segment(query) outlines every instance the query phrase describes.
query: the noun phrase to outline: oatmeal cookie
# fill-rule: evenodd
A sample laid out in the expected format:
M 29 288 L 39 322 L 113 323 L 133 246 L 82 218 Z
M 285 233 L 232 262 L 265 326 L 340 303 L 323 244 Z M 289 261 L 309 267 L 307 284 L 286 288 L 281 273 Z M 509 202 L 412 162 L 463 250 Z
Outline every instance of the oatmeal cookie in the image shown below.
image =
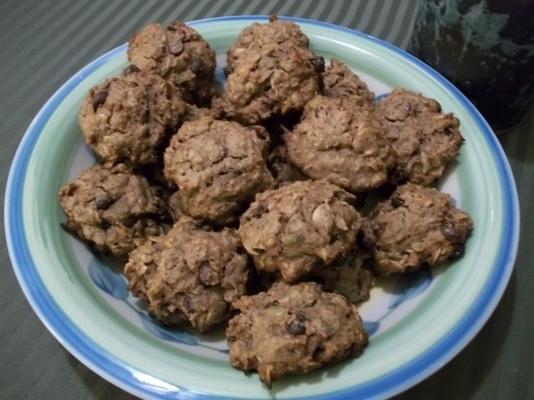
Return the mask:
M 185 320 L 201 332 L 206 332 L 229 317 L 230 303 L 245 294 L 248 275 L 247 257 L 242 248 L 238 237 L 233 230 L 227 229 L 217 232 L 209 230 L 188 217 L 182 217 L 166 235 L 152 238 L 132 252 L 126 265 L 124 271 L 129 283 L 129 287 L 134 295 L 148 302 L 150 313 L 163 322 L 169 324 L 179 323 Z
M 279 281 L 269 291 L 253 296 L 244 296 L 233 304 L 242 312 L 230 320 L 226 333 L 229 346 L 230 363 L 236 368 L 246 371 L 258 371 L 261 380 L 268 385 L 283 375 L 303 373 L 357 356 L 361 353 L 367 344 L 368 338 L 361 319 L 355 308 L 341 295 L 323 292 L 317 284 L 310 282 L 292 286 Z
M 127 53 L 129 61 L 140 69 L 148 71 L 161 76 L 177 87 L 183 98 L 198 105 L 207 104 L 215 92 L 215 70 L 216 64 L 215 53 L 204 39 L 192 28 L 177 20 L 166 28 L 157 23 L 147 25 L 130 39 Z
M 239 234 L 246 250 L 253 258 L 258 269 L 273 273 L 279 273 L 284 281 L 294 283 L 308 276 L 312 271 L 333 263 L 336 259 L 344 257 L 355 244 L 357 233 L 360 227 L 360 215 L 352 205 L 356 198 L 342 189 L 325 181 L 302 181 L 288 184 L 276 189 L 258 194 L 248 210 L 241 216 Z
M 235 69 L 235 65 L 239 63 L 240 59 L 248 52 L 254 51 L 266 45 L 278 45 L 285 42 L 290 41 L 301 47 L 307 48 L 309 44 L 307 36 L 303 33 L 298 25 L 290 21 L 279 20 L 274 16 L 270 18 L 269 23 L 262 24 L 254 23 L 242 30 L 237 40 L 233 44 L 227 54 L 227 60 L 226 73 L 229 74 Z
M 214 107 L 220 110 L 221 115 L 234 119 L 246 124 L 257 124 L 274 115 L 283 115 L 302 110 L 305 104 L 319 92 L 319 75 L 316 65 L 316 57 L 306 48 L 301 47 L 291 42 L 284 42 L 279 45 L 267 44 L 256 50 L 243 53 L 238 64 L 228 76 L 226 90 L 222 98 L 214 102 Z
M 97 165 L 82 172 L 77 180 L 64 185 L 59 192 L 59 201 L 67 217 L 67 222 L 63 224 L 66 229 L 88 243 L 97 250 L 105 253 L 109 253 L 118 257 L 124 257 L 134 248 L 143 242 L 150 236 L 161 235 L 167 228 L 164 202 L 159 198 L 155 189 L 149 185 L 145 178 L 133 174 L 130 169 L 123 164 L 113 166 L 107 165 Z
M 265 130 L 260 126 L 246 127 L 236 122 L 215 120 L 210 117 L 202 117 L 194 121 L 186 122 L 172 139 L 164 158 L 164 171 L 168 180 L 174 182 L 180 189 L 178 194 L 182 211 L 194 217 L 220 224 L 224 224 L 236 219 L 236 213 L 252 199 L 254 194 L 270 186 L 274 182 L 266 164 L 266 156 L 269 140 Z
M 468 214 L 456 208 L 450 195 L 442 193 L 432 188 L 427 188 L 416 184 L 408 183 L 398 187 L 388 200 L 378 204 L 364 224 L 363 229 L 365 240 L 372 252 L 376 269 L 383 275 L 408 272 L 420 268 L 424 263 L 432 266 L 442 263 L 449 259 L 461 256 L 464 251 L 465 243 L 473 228 L 473 222 Z
M 348 98 L 330 98 L 323 96 L 317 96 L 306 105 L 300 124 L 286 135 L 286 141 L 289 160 L 305 174 L 314 179 L 325 179 L 354 193 L 369 191 L 383 185 L 387 180 L 389 171 L 394 162 L 393 155 L 388 139 L 385 135 L 383 127 L 374 114 Z
M 459 131 L 459 120 L 450 113 L 442 114 L 440 105 L 437 101 L 425 97 L 417 93 L 400 88 L 396 88 L 386 97 L 377 104 L 378 114 L 383 120 L 387 135 L 391 142 L 395 155 L 396 162 L 392 179 L 396 183 L 407 181 L 427 186 L 430 185 L 443 175 L 446 166 L 458 156 L 463 139 Z
M 115 163 L 123 162 L 132 165 L 141 165 L 155 162 L 166 139 L 175 132 L 181 124 L 186 113 L 186 107 L 177 90 L 159 76 L 145 72 L 130 72 L 130 73 L 109 79 L 90 90 L 81 107 L 79 114 L 79 124 L 83 135 L 86 141 L 101 161 Z

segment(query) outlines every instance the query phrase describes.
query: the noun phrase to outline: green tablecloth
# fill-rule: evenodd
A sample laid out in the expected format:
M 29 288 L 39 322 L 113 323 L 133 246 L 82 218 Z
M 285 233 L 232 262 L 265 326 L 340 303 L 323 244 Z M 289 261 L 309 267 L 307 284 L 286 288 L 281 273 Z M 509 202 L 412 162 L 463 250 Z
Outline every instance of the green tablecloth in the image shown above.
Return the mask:
M 262 14 L 292 15 L 337 23 L 369 33 L 402 47 L 408 43 L 418 0 L 352 1 L 348 0 L 324 1 L 241 0 L 132 1 L 4 0 L 0 4 L 0 171 L 1 186 L 5 185 L 11 159 L 26 128 L 37 111 L 59 86 L 75 72 L 97 56 L 126 41 L 131 34 L 147 23 L 154 21 L 169 22 L 176 19 L 189 20 L 221 15 Z M 405 399 L 534 399 L 534 269 L 532 265 L 534 232 L 528 218 L 534 210 L 534 115 L 528 121 L 501 139 L 512 166 L 518 187 L 522 213 L 521 242 L 516 267 L 504 297 L 493 316 L 480 333 L 455 359 L 437 373 L 398 398 Z M 0 240 L 0 399 L 123 399 L 132 397 L 94 374 L 63 349 L 39 321 L 28 305 L 15 279 L 7 253 L 5 240 Z

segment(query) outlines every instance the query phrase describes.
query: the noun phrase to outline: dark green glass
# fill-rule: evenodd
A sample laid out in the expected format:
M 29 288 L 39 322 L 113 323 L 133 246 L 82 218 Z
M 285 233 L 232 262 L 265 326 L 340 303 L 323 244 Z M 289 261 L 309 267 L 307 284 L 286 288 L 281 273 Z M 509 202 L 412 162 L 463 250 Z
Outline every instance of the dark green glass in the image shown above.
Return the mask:
M 476 106 L 496 131 L 504 131 L 517 124 L 525 116 L 533 102 L 534 96 L 534 0 L 421 0 L 409 51 L 436 69 L 453 82 Z

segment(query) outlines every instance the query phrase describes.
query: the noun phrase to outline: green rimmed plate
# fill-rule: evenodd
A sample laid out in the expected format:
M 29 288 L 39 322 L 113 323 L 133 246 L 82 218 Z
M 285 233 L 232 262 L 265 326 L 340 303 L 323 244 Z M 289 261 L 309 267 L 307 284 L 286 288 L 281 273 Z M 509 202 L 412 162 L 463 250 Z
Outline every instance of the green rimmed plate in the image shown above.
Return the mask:
M 399 280 L 388 287 L 373 290 L 371 300 L 360 309 L 371 334 L 371 344 L 361 358 L 303 376 L 287 378 L 274 385 L 269 392 L 254 375 L 247 376 L 231 368 L 227 360 L 226 347 L 221 332 L 202 337 L 182 329 L 165 329 L 154 323 L 140 304 L 128 294 L 123 277 L 97 259 L 80 243 L 64 233 L 58 225 L 62 217 L 56 194 L 61 184 L 77 175 L 80 170 L 94 163 L 92 155 L 83 144 L 77 124 L 78 108 L 88 89 L 109 76 L 117 74 L 126 65 L 125 46 L 112 50 L 77 73 L 45 104 L 28 129 L 14 159 L 7 186 L 5 208 L 6 236 L 14 268 L 22 288 L 39 317 L 64 346 L 88 366 L 112 382 L 142 397 L 181 398 L 347 398 L 386 397 L 413 385 L 439 368 L 465 346 L 487 319 L 500 298 L 510 275 L 517 248 L 519 216 L 516 191 L 507 161 L 491 130 L 470 103 L 449 83 L 430 68 L 398 49 L 366 35 L 344 28 L 314 21 L 294 19 L 310 38 L 313 50 L 326 58 L 335 57 L 345 62 L 362 76 L 379 96 L 396 86 L 402 86 L 438 100 L 445 111 L 452 111 L 460 120 L 462 133 L 466 139 L 459 162 L 441 184 L 441 189 L 452 194 L 459 206 L 471 214 L 475 222 L 475 230 L 463 258 L 449 267 Z M 227 48 L 245 26 L 264 17 L 225 17 L 190 23 L 211 43 L 222 63 Z

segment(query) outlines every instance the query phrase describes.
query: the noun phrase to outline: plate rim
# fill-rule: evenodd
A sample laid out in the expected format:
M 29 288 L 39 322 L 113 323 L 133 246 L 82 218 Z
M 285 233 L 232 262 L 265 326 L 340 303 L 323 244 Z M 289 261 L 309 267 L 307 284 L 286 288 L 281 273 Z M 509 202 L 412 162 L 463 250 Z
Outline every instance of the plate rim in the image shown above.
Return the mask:
M 46 296 L 48 292 L 42 281 L 30 271 L 37 270 L 25 243 L 24 229 L 20 223 L 22 191 L 26 168 L 34 146 L 48 120 L 62 100 L 91 72 L 125 49 L 128 44 L 123 44 L 98 57 L 73 75 L 49 98 L 34 118 L 25 132 L 12 161 L 6 185 L 4 208 L 4 226 L 10 259 L 19 284 L 37 316 L 54 337 L 74 356 L 96 373 L 117 386 L 134 394 L 146 398 L 214 399 L 222 397 L 202 392 L 198 392 L 159 380 L 128 365 L 106 351 L 77 328 L 63 312 L 51 297 Z M 342 32 L 367 40 L 396 54 L 425 72 L 437 83 L 445 88 L 470 116 L 484 137 L 499 175 L 504 206 L 504 222 L 499 251 L 487 282 L 467 312 L 450 331 L 423 353 L 396 370 L 363 384 L 316 396 L 314 398 L 352 399 L 357 395 L 361 397 L 388 397 L 410 388 L 438 370 L 460 352 L 480 330 L 493 312 L 501 298 L 507 285 L 515 263 L 519 241 L 519 203 L 515 182 L 506 155 L 491 128 L 469 100 L 451 83 L 428 65 L 403 50 L 380 39 L 356 30 L 327 22 L 295 17 L 278 17 L 282 19 Z M 208 18 L 187 22 L 191 27 L 227 21 L 266 21 L 268 16 L 261 15 L 241 15 Z

